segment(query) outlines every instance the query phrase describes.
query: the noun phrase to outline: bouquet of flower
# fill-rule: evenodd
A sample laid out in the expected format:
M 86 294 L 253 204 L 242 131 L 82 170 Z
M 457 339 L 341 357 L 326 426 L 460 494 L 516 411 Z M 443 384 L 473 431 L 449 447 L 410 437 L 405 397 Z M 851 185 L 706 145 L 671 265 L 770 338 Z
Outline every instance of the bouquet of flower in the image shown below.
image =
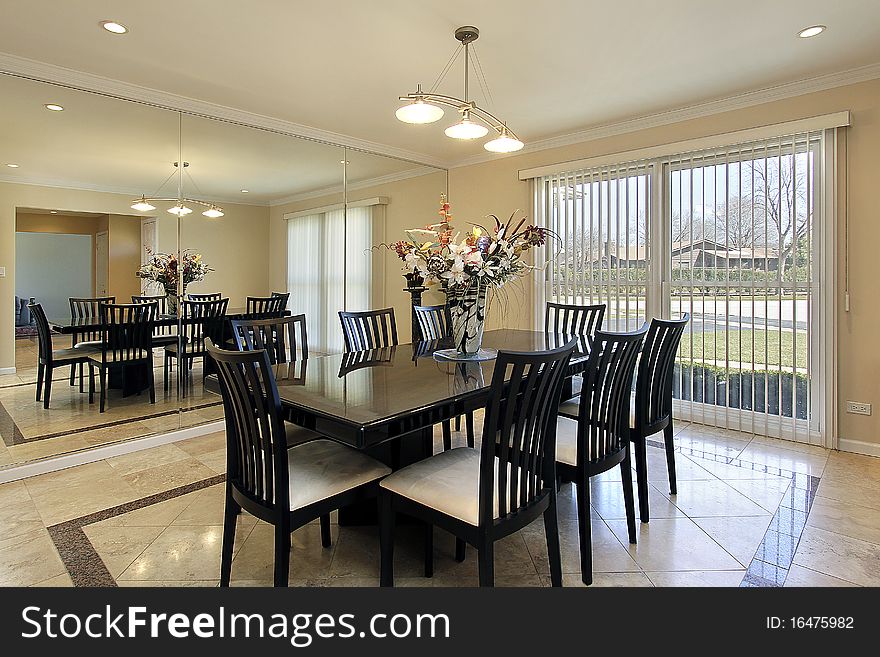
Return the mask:
M 531 248 L 543 245 L 547 238 L 546 230 L 527 223 L 525 217 L 514 225 L 515 211 L 506 222 L 500 221 L 496 215 L 488 215 L 495 221 L 491 231 L 480 225 L 475 225 L 463 235 L 455 232 L 451 224 L 450 206 L 444 195 L 441 199 L 440 222 L 421 229 L 405 230 L 408 238 L 389 246 L 404 262 L 404 270 L 421 275 L 427 283 L 440 282 L 448 292 L 460 292 L 471 287 L 500 288 L 507 282 L 525 275 L 535 267 L 526 262 L 525 255 Z
M 137 277 L 149 280 L 161 285 L 168 294 L 176 294 L 179 273 L 178 269 L 179 265 L 176 254 L 157 253 L 152 255 L 149 261 L 140 267 L 136 273 Z M 191 252 L 187 250 L 183 252 L 181 259 L 182 265 L 183 287 L 185 291 L 187 285 L 193 282 L 202 281 L 208 273 L 214 270 L 203 263 L 201 254 Z

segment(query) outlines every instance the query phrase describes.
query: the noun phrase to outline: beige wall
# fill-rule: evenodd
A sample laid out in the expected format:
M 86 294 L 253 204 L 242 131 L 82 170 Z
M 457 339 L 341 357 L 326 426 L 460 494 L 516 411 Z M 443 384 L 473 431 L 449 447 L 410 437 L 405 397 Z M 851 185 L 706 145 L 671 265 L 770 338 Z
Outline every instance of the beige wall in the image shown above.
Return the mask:
M 848 399 L 880 404 L 880 350 L 876 342 L 876 328 L 880 322 L 880 304 L 876 302 L 877 247 L 880 242 L 880 225 L 876 192 L 880 170 L 880 79 L 724 113 L 555 149 L 501 158 L 484 163 L 449 170 L 450 201 L 457 220 L 479 217 L 490 212 L 505 216 L 517 208 L 530 209 L 529 183 L 518 181 L 518 170 L 652 146 L 845 110 L 852 110 L 852 126 L 847 129 L 840 148 L 840 221 L 845 207 L 845 170 L 849 169 L 849 246 L 851 310 L 844 313 L 842 304 L 844 243 L 841 229 L 838 258 L 840 265 L 836 286 L 841 300 L 837 310 L 839 323 L 839 438 L 880 444 L 880 416 L 849 415 L 844 412 L 844 402 Z M 505 308 L 496 303 L 490 314 L 490 323 L 528 328 L 532 321 L 531 286 L 523 286 L 521 293 L 512 296 Z
M 375 243 L 396 241 L 405 238 L 404 229 L 416 228 L 436 222 L 441 194 L 446 192 L 446 171 L 438 171 L 425 175 L 357 190 L 349 191 L 349 202 L 375 197 L 387 197 L 384 232 L 377 229 Z M 405 281 L 401 267 L 401 262 L 394 253 L 384 250 L 375 250 L 373 257 L 373 270 L 380 278 L 384 293 L 377 296 L 377 305 L 394 307 L 400 341 L 409 343 L 411 334 L 411 308 L 410 295 L 404 291 Z M 271 208 L 269 244 L 270 288 L 277 290 L 286 290 L 287 254 L 287 223 L 283 218 L 284 214 L 320 207 L 341 202 L 341 195 L 304 200 Z M 442 295 L 426 293 L 422 301 L 427 304 L 442 302 Z
M 218 219 L 208 219 L 195 212 L 183 220 L 181 231 L 182 246 L 200 250 L 211 267 L 216 269 L 203 284 L 192 287 L 191 292 L 201 288 L 221 291 L 230 297 L 231 306 L 243 305 L 246 294 L 265 294 L 268 290 L 268 265 L 266 256 L 269 236 L 267 207 L 224 204 L 225 217 Z M 130 214 L 131 197 L 127 195 L 10 183 L 0 183 L 0 267 L 6 267 L 6 278 L 0 278 L 0 370 L 14 366 L 14 323 L 11 317 L 15 284 L 15 232 L 17 207 L 55 208 L 61 211 L 89 212 L 122 215 Z M 159 249 L 172 252 L 176 247 L 176 219 L 171 215 L 159 212 Z
M 140 281 L 135 274 L 140 264 L 140 246 L 141 234 L 139 217 L 128 216 L 110 215 L 108 219 L 108 296 L 115 296 L 118 303 L 127 303 L 131 301 L 131 296 L 140 294 Z

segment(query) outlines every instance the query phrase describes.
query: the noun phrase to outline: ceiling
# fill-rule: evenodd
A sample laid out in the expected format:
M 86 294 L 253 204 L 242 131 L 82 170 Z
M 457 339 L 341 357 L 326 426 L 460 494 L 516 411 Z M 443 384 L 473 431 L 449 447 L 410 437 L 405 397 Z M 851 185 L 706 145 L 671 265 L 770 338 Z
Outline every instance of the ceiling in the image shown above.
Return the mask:
M 0 179 L 148 196 L 177 197 L 174 162 L 181 158 L 190 164 L 183 179 L 183 195 L 212 201 L 268 204 L 288 197 L 325 190 L 341 190 L 343 183 L 343 159 L 348 162 L 347 173 L 349 184 L 434 170 L 396 159 L 350 151 L 345 156 L 343 148 L 222 122 L 26 80 L 0 75 Z M 65 110 L 55 113 L 44 108 L 47 103 L 61 104 Z M 6 168 L 7 163 L 19 164 L 18 168 Z
M 483 153 L 481 143 L 458 142 L 442 135 L 443 126 L 452 122 L 449 111 L 439 125 L 409 126 L 394 120 L 398 95 L 412 90 L 418 82 L 430 86 L 457 46 L 451 34 L 458 25 L 473 24 L 482 30 L 476 47 L 495 102 L 490 107 L 528 143 L 608 123 L 739 94 L 743 92 L 880 62 L 880 1 L 776 0 L 629 2 L 582 0 L 479 2 L 460 0 L 386 0 L 382 2 L 273 0 L 217 4 L 214 0 L 152 0 L 148 3 L 89 0 L 60 3 L 55 0 L 2 1 L 5 19 L 0 25 L 0 51 L 248 111 L 452 161 Z M 124 37 L 107 34 L 97 25 L 102 18 L 120 21 L 131 29 Z M 461 95 L 461 63 L 451 71 L 441 91 Z M 828 31 L 812 39 L 796 38 L 797 30 L 816 23 L 828 24 Z

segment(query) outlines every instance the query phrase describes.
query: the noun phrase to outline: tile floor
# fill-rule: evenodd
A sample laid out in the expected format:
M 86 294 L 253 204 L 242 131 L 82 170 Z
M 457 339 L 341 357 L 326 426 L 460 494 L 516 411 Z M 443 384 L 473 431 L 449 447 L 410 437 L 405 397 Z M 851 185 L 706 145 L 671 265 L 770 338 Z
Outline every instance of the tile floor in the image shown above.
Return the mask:
M 618 469 L 592 481 L 594 586 L 877 586 L 880 578 L 880 459 L 805 447 L 682 423 L 676 433 L 679 494 L 669 495 L 662 449 L 649 446 L 651 522 L 638 525 L 638 545 L 628 545 Z M 0 585 L 39 586 L 85 585 L 154 586 L 214 586 L 218 580 L 223 498 L 224 436 L 214 434 L 0 486 Z M 293 533 L 290 584 L 301 586 L 375 586 L 378 582 L 378 541 L 375 527 L 339 527 L 334 518 L 332 548 L 322 549 L 317 523 Z M 421 577 L 421 538 L 415 529 L 399 526 L 396 554 L 396 584 L 400 586 L 469 586 L 477 584 L 476 554 L 470 549 L 464 564 L 453 560 L 453 537 L 437 529 L 435 577 Z M 543 526 L 539 522 L 500 542 L 496 548 L 496 581 L 499 586 L 547 586 L 549 582 Z M 239 522 L 232 573 L 235 586 L 270 585 L 272 570 L 272 528 L 243 513 Z M 561 490 L 559 513 L 565 586 L 580 586 L 576 517 L 571 485 Z

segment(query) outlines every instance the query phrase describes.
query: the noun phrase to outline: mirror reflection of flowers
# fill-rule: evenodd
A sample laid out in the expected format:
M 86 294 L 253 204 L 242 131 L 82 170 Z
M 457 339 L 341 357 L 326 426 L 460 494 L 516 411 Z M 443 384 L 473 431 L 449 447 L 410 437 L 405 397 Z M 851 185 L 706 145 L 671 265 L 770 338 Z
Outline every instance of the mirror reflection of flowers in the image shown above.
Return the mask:
M 140 278 L 152 281 L 162 286 L 167 293 L 176 293 L 179 273 L 178 269 L 179 265 L 176 254 L 156 253 L 148 252 L 150 259 L 137 270 L 136 275 Z M 187 250 L 182 253 L 181 260 L 183 264 L 182 269 L 183 285 L 184 291 L 190 283 L 202 281 L 209 272 L 214 271 L 203 262 L 201 254 Z
M 508 282 L 523 276 L 535 268 L 525 260 L 528 250 L 545 244 L 548 234 L 546 229 L 526 223 L 525 217 L 516 222 L 516 211 L 504 223 L 494 215 L 487 215 L 494 220 L 491 230 L 477 224 L 463 234 L 455 232 L 451 224 L 450 206 L 443 194 L 439 213 L 441 221 L 421 229 L 406 230 L 407 239 L 389 245 L 404 263 L 404 270 L 421 275 L 426 283 L 439 282 L 448 290 L 475 287 L 500 288 Z

